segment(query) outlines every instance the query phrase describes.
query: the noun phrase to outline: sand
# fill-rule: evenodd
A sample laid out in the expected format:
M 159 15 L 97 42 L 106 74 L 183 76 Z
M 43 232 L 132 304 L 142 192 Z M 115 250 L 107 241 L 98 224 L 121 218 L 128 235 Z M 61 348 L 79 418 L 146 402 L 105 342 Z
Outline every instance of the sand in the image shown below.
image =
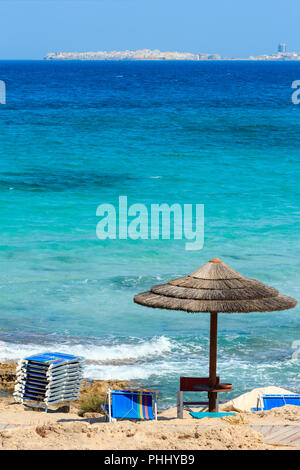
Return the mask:
M 185 409 L 183 420 L 177 419 L 177 409 L 172 408 L 159 413 L 158 421 L 142 422 L 123 421 L 106 423 L 103 416 L 96 412 L 84 412 L 83 404 L 89 408 L 99 409 L 98 399 L 103 399 L 108 388 L 126 388 L 126 382 L 118 381 L 94 381 L 83 385 L 80 400 L 72 404 L 70 414 L 58 410 L 46 413 L 29 409 L 15 402 L 12 396 L 0 396 L 0 449 L 58 449 L 85 450 L 92 449 L 115 450 L 212 450 L 232 450 L 247 449 L 251 450 L 278 449 L 300 449 L 300 407 L 290 405 L 264 412 L 242 411 L 233 416 L 224 418 L 206 418 L 199 420 L 193 419 Z M 12 392 L 15 377 L 15 364 L 0 364 L 0 387 Z M 239 397 L 234 402 L 235 407 L 250 409 L 259 391 L 255 390 L 248 395 Z M 232 402 L 221 407 L 232 408 Z
M 294 426 L 296 432 L 300 423 L 300 407 L 290 405 L 265 412 L 255 413 L 239 413 L 232 417 L 195 420 L 185 411 L 183 420 L 177 420 L 175 407 L 159 414 L 158 422 L 142 422 L 120 421 L 107 424 L 99 413 L 86 413 L 84 417 L 78 416 L 75 408 L 69 413 L 53 412 L 47 413 L 29 410 L 25 411 L 23 405 L 15 404 L 12 398 L 4 397 L 0 399 L 0 449 L 59 449 L 86 450 L 90 449 L 121 450 L 147 449 L 152 450 L 194 450 L 201 449 L 232 450 L 247 449 L 251 450 L 278 449 L 300 449 L 300 445 L 288 446 L 268 445 L 261 433 L 250 426 L 255 425 Z

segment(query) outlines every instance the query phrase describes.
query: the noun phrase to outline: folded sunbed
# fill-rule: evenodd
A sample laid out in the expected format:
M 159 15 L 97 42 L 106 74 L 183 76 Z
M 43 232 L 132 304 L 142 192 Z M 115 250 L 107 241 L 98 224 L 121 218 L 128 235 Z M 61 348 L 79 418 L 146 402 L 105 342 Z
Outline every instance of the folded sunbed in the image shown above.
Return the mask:
M 27 405 L 30 400 L 30 406 L 43 406 L 47 410 L 49 404 L 73 400 L 78 399 L 81 386 L 83 370 L 83 358 L 76 356 L 59 353 L 46 353 L 28 357 L 18 362 L 17 377 L 14 395 L 17 401 Z

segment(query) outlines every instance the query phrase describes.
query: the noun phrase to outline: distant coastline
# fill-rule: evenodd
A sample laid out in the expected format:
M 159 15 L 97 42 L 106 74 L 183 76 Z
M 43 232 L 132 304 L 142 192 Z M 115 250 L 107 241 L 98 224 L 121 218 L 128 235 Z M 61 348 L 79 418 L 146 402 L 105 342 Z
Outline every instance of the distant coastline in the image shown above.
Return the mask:
M 285 51 L 272 54 L 265 54 L 260 56 L 245 58 L 222 57 L 221 55 L 204 53 L 195 54 L 187 52 L 180 52 L 176 51 L 172 52 L 164 52 L 157 49 L 153 50 L 147 49 L 139 49 L 134 51 L 129 50 L 119 51 L 105 51 L 83 52 L 48 52 L 44 58 L 46 60 L 85 60 L 120 61 L 124 60 L 145 61 L 154 60 L 161 61 L 170 60 L 191 61 L 224 60 L 235 61 L 239 60 L 264 61 L 285 61 L 300 60 L 300 52 L 287 52 Z

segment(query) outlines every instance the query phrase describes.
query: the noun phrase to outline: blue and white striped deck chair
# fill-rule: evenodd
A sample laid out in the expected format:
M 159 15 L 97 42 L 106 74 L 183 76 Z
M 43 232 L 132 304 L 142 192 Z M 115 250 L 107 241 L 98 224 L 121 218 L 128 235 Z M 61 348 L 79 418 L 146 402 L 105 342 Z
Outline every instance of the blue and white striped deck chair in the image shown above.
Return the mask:
M 257 404 L 256 411 L 265 411 L 273 409 L 271 408 L 281 407 L 287 405 L 291 405 L 300 406 L 300 394 L 268 394 L 262 395 L 264 394 L 259 394 Z
M 102 407 L 109 422 L 115 421 L 118 419 L 151 420 L 157 420 L 157 393 L 153 391 L 127 390 L 123 391 L 119 390 L 108 390 L 106 398 L 106 403 Z

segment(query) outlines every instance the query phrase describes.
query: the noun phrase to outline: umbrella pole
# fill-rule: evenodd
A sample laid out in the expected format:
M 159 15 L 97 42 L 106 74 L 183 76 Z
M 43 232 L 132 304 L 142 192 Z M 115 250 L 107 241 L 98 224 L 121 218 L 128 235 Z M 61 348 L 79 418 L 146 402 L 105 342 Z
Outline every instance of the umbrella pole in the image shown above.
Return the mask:
M 210 387 L 215 388 L 216 384 L 217 360 L 217 332 L 218 312 L 211 312 L 210 321 L 210 348 L 209 371 L 209 383 Z M 208 392 L 209 404 L 209 412 L 216 412 L 217 393 L 215 392 Z

